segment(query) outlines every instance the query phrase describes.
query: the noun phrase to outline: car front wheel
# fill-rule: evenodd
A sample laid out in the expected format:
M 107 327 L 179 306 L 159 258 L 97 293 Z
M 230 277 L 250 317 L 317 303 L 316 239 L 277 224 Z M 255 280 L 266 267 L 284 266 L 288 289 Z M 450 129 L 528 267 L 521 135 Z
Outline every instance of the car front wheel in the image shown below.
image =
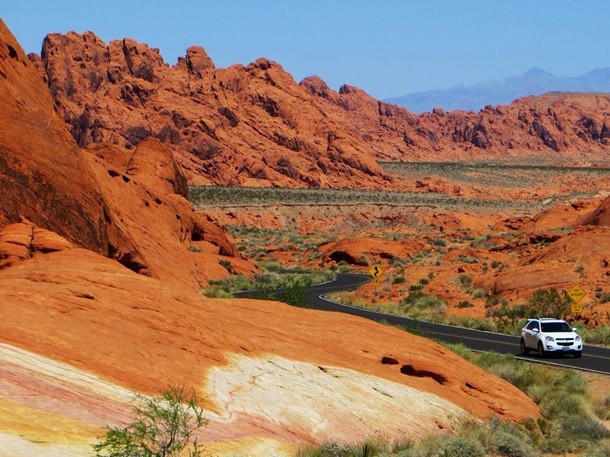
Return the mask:
M 520 351 L 522 355 L 527 355 L 529 354 L 529 350 L 525 344 L 525 343 L 524 339 L 521 339 L 520 344 Z
M 538 345 L 538 355 L 540 358 L 544 358 L 545 356 L 545 351 L 543 347 L 542 343 L 539 342 Z

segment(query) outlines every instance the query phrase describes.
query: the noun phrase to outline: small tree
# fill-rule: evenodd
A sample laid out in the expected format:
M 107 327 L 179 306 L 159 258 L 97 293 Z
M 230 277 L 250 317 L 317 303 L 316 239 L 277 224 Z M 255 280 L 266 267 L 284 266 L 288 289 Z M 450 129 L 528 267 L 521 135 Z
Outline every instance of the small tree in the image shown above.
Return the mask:
M 528 315 L 524 317 L 553 317 L 562 318 L 570 312 L 571 300 L 566 291 L 559 292 L 554 288 L 547 290 L 536 290 L 530 299 L 527 304 Z
M 190 447 L 187 454 L 191 457 L 197 457 L 201 455 L 201 449 L 193 435 L 196 430 L 207 424 L 207 419 L 203 415 L 203 411 L 197 404 L 197 400 L 193 391 L 188 395 L 183 388 L 172 388 L 158 396 L 150 397 L 138 395 L 134 404 L 135 420 L 123 429 L 110 427 L 105 438 L 100 442 L 93 445 L 96 457 L 178 457 L 186 447 Z

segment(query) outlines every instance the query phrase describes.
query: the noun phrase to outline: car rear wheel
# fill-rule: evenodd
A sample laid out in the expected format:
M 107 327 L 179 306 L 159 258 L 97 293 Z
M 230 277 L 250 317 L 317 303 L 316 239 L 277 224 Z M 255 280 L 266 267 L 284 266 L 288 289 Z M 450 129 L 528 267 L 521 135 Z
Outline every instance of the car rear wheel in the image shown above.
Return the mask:
M 577 351 L 575 352 L 574 353 L 574 357 L 576 358 L 580 358 L 582 355 L 582 351 Z
M 545 356 L 545 351 L 543 347 L 542 343 L 539 342 L 538 345 L 538 355 L 540 358 L 544 358 Z
M 527 355 L 529 354 L 529 350 L 526 345 L 524 339 L 521 339 L 520 344 L 520 351 L 522 355 Z

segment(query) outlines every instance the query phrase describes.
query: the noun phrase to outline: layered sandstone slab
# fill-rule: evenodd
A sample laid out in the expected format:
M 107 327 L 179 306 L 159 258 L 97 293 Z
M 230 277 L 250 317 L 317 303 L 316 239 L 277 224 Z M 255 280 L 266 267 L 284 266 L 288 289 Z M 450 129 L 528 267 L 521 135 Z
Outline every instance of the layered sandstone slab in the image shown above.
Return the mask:
M 356 317 L 290 307 L 281 303 L 249 300 L 212 300 L 137 274 L 110 260 L 83 249 L 71 249 L 34 257 L 0 271 L 0 341 L 68 365 L 130 390 L 157 393 L 170 384 L 192 386 L 207 399 L 206 406 L 217 415 L 218 426 L 211 424 L 206 430 L 211 441 L 262 435 L 288 442 L 318 442 L 334 435 L 348 439 L 345 430 L 359 430 L 350 438 L 357 440 L 375 431 L 390 438 L 452 429 L 460 418 L 498 415 L 515 420 L 538 415 L 536 404 L 514 387 L 463 360 L 450 351 L 423 338 Z

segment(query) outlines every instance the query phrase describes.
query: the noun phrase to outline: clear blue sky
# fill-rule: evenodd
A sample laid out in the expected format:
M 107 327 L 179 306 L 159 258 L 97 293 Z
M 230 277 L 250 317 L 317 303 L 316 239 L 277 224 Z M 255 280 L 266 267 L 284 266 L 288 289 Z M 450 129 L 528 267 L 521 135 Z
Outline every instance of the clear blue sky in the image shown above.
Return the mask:
M 344 83 L 358 86 L 378 98 L 399 96 L 412 92 L 488 81 L 522 73 L 535 66 L 562 76 L 575 76 L 597 68 L 610 67 L 610 53 L 607 48 L 610 41 L 609 3 L 605 0 L 428 0 L 344 1 L 322 0 L 284 1 L 242 0 L 106 1 L 1 0 L 0 14 L 26 51 L 39 53 L 43 37 L 50 32 L 93 31 L 105 41 L 129 37 L 159 48 L 166 62 L 174 64 L 187 47 L 197 44 L 203 46 L 217 65 L 222 67 L 237 63 L 247 64 L 259 57 L 266 57 L 278 62 L 298 80 L 310 75 L 320 75 L 334 90 Z

